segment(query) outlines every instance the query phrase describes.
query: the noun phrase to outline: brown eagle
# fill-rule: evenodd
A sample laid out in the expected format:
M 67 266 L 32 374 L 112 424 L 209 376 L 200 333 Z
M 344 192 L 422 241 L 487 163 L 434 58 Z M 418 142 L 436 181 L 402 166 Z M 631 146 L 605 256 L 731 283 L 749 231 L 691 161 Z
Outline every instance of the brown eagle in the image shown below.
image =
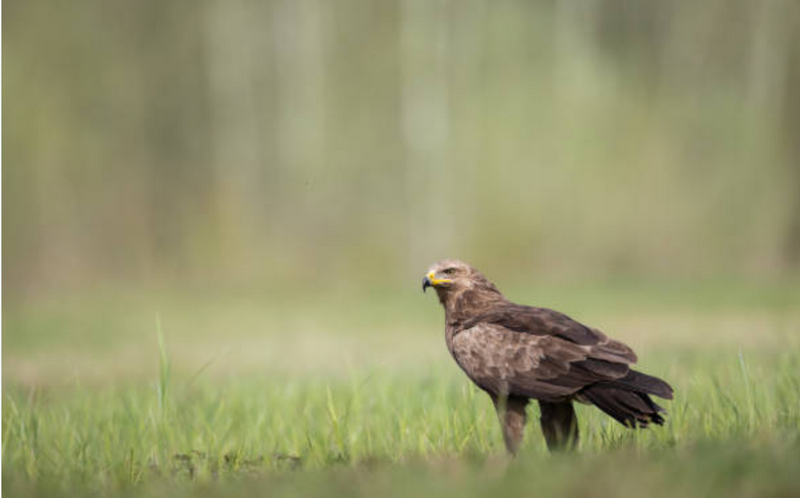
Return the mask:
M 478 271 L 461 261 L 445 260 L 431 266 L 422 283 L 423 291 L 428 287 L 434 288 L 445 311 L 447 347 L 460 367 L 477 386 L 489 394 L 498 413 L 506 446 L 510 453 L 515 454 L 522 441 L 526 419 L 526 407 L 530 399 L 539 400 L 542 431 L 550 450 L 575 448 L 578 440 L 578 425 L 572 402 L 577 401 L 592 404 L 628 428 L 645 427 L 650 423 L 663 424 L 662 410 L 649 395 L 672 399 L 672 388 L 663 380 L 633 370 L 629 367 L 637 361 L 636 355 L 627 345 L 609 338 L 598 330 L 584 325 L 561 313 L 549 309 L 525 306 L 509 302 L 496 287 Z

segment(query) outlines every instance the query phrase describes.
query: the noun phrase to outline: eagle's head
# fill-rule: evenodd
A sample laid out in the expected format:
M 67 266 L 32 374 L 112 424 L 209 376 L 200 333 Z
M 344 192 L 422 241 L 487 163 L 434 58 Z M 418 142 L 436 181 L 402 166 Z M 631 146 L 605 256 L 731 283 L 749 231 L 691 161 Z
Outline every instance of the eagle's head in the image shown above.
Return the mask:
M 443 303 L 450 296 L 460 294 L 464 291 L 472 290 L 499 293 L 495 286 L 478 271 L 462 261 L 449 259 L 445 259 L 436 263 L 431 266 L 422 281 L 423 292 L 429 287 L 434 287 Z

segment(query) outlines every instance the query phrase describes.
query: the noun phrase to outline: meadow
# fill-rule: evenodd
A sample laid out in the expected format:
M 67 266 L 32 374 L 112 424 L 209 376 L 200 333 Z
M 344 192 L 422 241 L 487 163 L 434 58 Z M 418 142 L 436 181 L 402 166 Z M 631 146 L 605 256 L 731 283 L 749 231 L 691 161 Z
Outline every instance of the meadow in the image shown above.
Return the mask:
M 6 496 L 339 496 L 645 496 L 800 497 L 800 140 L 800 1 L 628 2 L 356 0 L 241 0 L 234 2 L 90 0 L 78 2 L 7 0 L 4 4 L 2 175 L 2 485 Z M 492 403 L 469 383 L 445 350 L 440 305 L 418 288 L 425 267 L 443 257 L 461 257 L 486 273 L 512 300 L 558 309 L 633 346 L 643 371 L 665 378 L 676 388 L 665 427 L 628 431 L 592 407 L 579 406 L 581 445 L 575 454 L 548 455 L 532 404 L 524 447 L 516 460 L 506 458 Z
M 21 303 L 3 309 L 2 490 L 9 496 L 488 496 L 632 496 L 796 496 L 800 491 L 800 288 L 790 283 L 763 285 L 725 282 L 688 285 L 609 283 L 592 286 L 546 286 L 517 289 L 507 295 L 518 300 L 558 308 L 627 342 L 639 352 L 641 369 L 669 380 L 676 392 L 665 427 L 628 431 L 592 407 L 578 406 L 582 443 L 575 454 L 548 455 L 538 427 L 538 407 L 529 407 L 530 422 L 521 456 L 512 462 L 505 456 L 498 425 L 488 397 L 471 386 L 449 357 L 443 343 L 441 312 L 434 298 L 409 289 L 403 293 L 354 291 L 298 296 L 254 292 L 121 292 Z

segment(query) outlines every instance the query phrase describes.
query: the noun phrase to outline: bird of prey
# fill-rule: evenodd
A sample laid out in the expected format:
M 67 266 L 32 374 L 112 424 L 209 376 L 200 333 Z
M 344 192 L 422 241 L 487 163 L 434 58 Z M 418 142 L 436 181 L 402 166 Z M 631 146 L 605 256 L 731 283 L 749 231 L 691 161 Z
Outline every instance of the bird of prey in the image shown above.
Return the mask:
M 445 336 L 448 349 L 460 367 L 477 386 L 489 394 L 498 413 L 507 450 L 514 455 L 520 446 L 526 422 L 526 407 L 530 399 L 538 400 L 541 413 L 541 428 L 550 451 L 575 448 L 578 441 L 578 425 L 572 402 L 576 401 L 594 405 L 628 428 L 645 427 L 651 423 L 661 425 L 663 409 L 651 399 L 650 394 L 671 400 L 673 389 L 661 379 L 632 370 L 629 366 L 637 362 L 637 356 L 627 345 L 609 338 L 598 330 L 584 325 L 557 311 L 512 303 L 481 273 L 461 261 L 444 259 L 430 267 L 422 282 L 423 292 L 428 287 L 434 288 L 445 311 Z

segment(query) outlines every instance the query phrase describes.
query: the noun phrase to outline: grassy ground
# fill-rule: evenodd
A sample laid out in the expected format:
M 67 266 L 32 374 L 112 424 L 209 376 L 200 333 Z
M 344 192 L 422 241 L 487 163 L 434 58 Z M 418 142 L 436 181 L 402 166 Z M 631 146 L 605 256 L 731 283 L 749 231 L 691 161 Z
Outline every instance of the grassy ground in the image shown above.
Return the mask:
M 536 423 L 529 426 L 522 455 L 513 463 L 504 457 L 499 428 L 487 397 L 470 385 L 449 358 L 443 344 L 440 311 L 432 296 L 340 295 L 326 299 L 297 300 L 264 295 L 116 295 L 4 306 L 2 439 L 3 489 L 10 496 L 95 494 L 105 496 L 242 496 L 256 494 L 304 496 L 484 496 L 488 495 L 597 496 L 797 496 L 800 492 L 800 300 L 794 286 L 765 288 L 716 284 L 701 288 L 617 286 L 553 290 L 546 296 L 520 290 L 509 297 L 557 307 L 631 344 L 640 354 L 642 370 L 668 379 L 676 389 L 676 399 L 665 404 L 670 414 L 666 426 L 637 432 L 624 429 L 592 407 L 578 407 L 582 440 L 578 454 L 549 456 Z M 529 408 L 534 423 L 538 407 Z

